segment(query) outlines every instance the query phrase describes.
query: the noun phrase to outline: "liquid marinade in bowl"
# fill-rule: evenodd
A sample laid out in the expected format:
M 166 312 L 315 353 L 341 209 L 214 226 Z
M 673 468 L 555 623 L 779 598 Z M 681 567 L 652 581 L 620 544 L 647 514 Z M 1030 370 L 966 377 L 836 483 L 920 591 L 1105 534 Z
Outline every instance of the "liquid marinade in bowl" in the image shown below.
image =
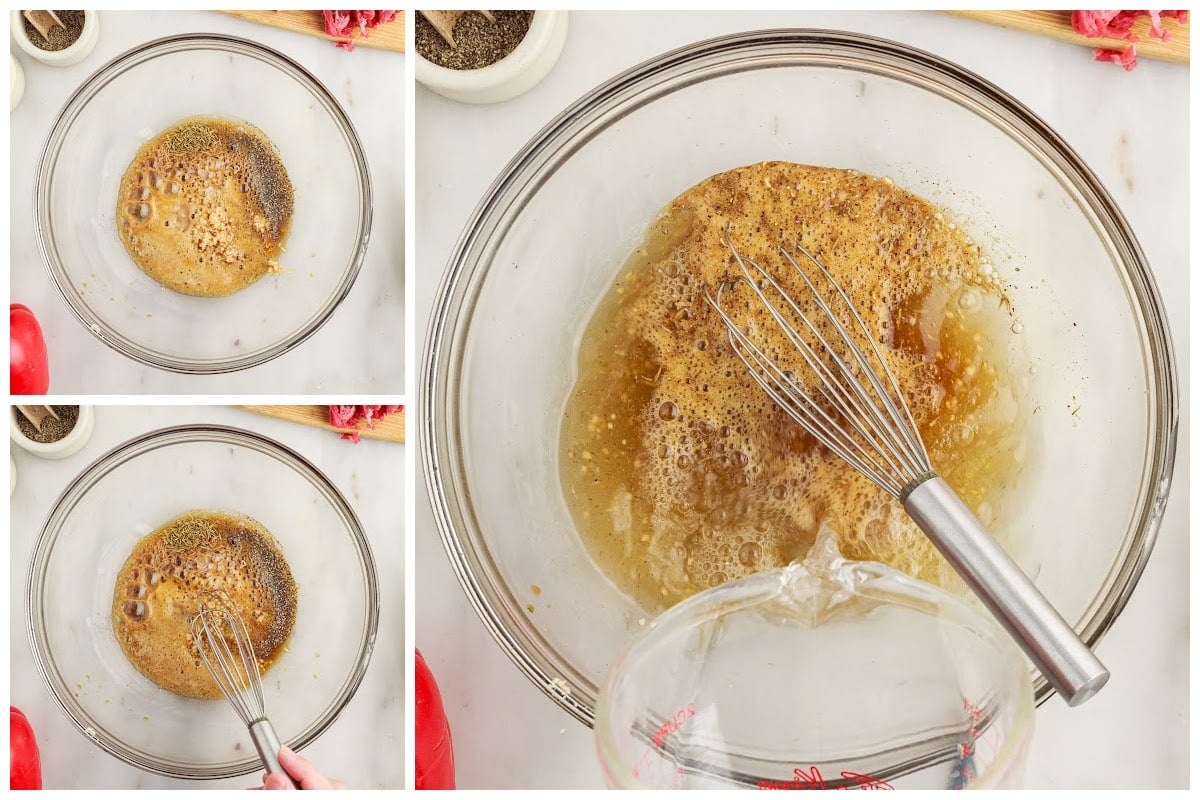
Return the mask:
M 855 171 L 767 161 L 718 174 L 683 192 L 662 211 L 597 308 L 581 339 L 578 376 L 566 405 L 560 443 L 561 475 L 568 506 L 588 551 L 609 578 L 645 608 L 659 611 L 705 588 L 803 558 L 824 525 L 835 531 L 841 552 L 851 559 L 884 562 L 920 579 L 959 591 L 966 588 L 897 502 L 808 435 L 760 389 L 728 343 L 724 325 L 705 299 L 705 288 L 727 283 L 738 270 L 724 241 L 726 226 L 742 255 L 768 266 L 782 263 L 780 248 L 809 250 L 841 284 L 873 333 L 912 410 L 934 466 L 988 526 L 1000 522 L 1027 455 L 1024 438 L 1029 402 L 1020 376 L 1025 375 L 1011 303 L 987 256 L 946 213 L 889 181 Z M 804 296 L 803 285 L 794 271 L 772 269 L 792 298 Z M 773 330 L 775 352 L 786 354 L 792 345 Z M 770 327 L 758 319 L 760 337 Z
M 131 664 L 156 685 L 186 697 L 221 698 L 223 693 L 208 671 L 191 627 L 191 618 L 211 592 L 223 592 L 245 626 L 259 675 L 264 675 L 285 651 L 296 621 L 298 590 L 286 559 L 277 541 L 260 523 L 248 517 L 192 509 L 166 523 L 139 540 L 117 576 L 113 596 L 112 618 L 114 635 Z
M 511 659 L 550 699 L 586 725 L 594 722 L 596 694 L 616 655 L 666 604 L 661 583 L 647 579 L 642 600 L 596 556 L 602 547 L 633 570 L 650 570 L 640 553 L 660 534 L 667 553 L 694 531 L 651 530 L 645 480 L 610 469 L 578 480 L 570 475 L 565 413 L 588 361 L 579 359 L 583 333 L 604 297 L 625 285 L 623 266 L 673 197 L 716 174 L 773 159 L 856 170 L 865 176 L 885 176 L 935 207 L 981 248 L 977 274 L 998 276 L 994 287 L 980 280 L 980 328 L 1010 391 L 997 390 L 997 414 L 1013 399 L 1017 464 L 1011 476 L 996 463 L 998 504 L 986 510 L 928 440 L 935 466 L 981 515 L 1015 561 L 1090 646 L 1102 639 L 1128 600 L 1150 555 L 1170 482 L 1177 422 L 1176 371 L 1162 304 L 1144 253 L 1114 200 L 1066 141 L 1016 99 L 977 75 L 932 54 L 874 37 L 820 28 L 741 32 L 681 47 L 615 76 L 563 111 L 517 154 L 482 199 L 452 254 L 432 312 L 423 365 L 427 417 L 422 449 L 424 473 L 437 526 L 454 570 L 485 626 Z M 655 452 L 609 430 L 652 423 L 648 401 L 641 419 L 619 420 L 621 393 L 598 378 L 575 424 L 600 426 L 590 438 L 578 435 L 579 457 L 613 458 L 602 440 L 635 449 L 616 456 L 629 463 Z M 767 254 L 756 249 L 757 224 L 735 225 L 735 246 L 781 274 L 776 244 L 813 246 L 797 221 L 790 218 Z M 719 225 L 709 244 L 720 280 L 734 274 Z M 620 478 L 631 497 L 615 506 L 599 489 Z M 746 370 L 737 360 L 709 376 L 711 393 L 727 369 Z M 678 548 L 662 572 L 687 570 Z M 1043 678 L 1031 676 L 1039 703 L 1051 693 Z M 760 398 L 763 391 L 746 378 L 744 399 Z M 710 355 L 725 333 L 706 336 Z M 736 548 L 750 558 L 758 555 L 744 540 Z M 728 547 L 723 563 L 742 569 Z M 578 533 L 594 522 L 596 535 Z
M 242 290 L 268 273 L 284 271 L 276 259 L 282 254 L 294 211 L 294 190 L 275 145 L 259 130 L 248 122 L 195 116 L 179 122 L 143 144 L 121 179 L 116 209 L 117 229 L 126 251 L 142 271 L 158 283 L 180 293 L 205 297 L 223 296 Z

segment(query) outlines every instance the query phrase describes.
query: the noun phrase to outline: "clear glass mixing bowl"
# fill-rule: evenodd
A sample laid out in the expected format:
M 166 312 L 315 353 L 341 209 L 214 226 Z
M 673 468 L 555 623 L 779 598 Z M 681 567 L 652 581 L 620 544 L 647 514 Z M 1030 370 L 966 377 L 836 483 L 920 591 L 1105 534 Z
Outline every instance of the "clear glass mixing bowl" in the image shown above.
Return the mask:
M 880 564 L 845 561 L 826 545 L 802 563 L 759 573 L 697 594 L 661 615 L 618 657 L 599 694 L 595 727 L 598 751 L 608 784 L 615 788 L 897 788 L 1018 788 L 1033 727 L 1033 700 L 1024 660 L 1008 635 L 989 618 L 944 592 Z
M 424 354 L 422 455 L 429 494 L 444 544 L 462 585 L 491 633 L 522 670 L 570 714 L 591 725 L 598 686 L 620 649 L 650 616 L 602 575 L 583 546 L 564 501 L 559 476 L 559 425 L 574 375 L 579 337 L 593 310 L 660 209 L 683 190 L 720 171 L 772 158 L 853 169 L 884 177 L 942 206 L 964 225 L 1007 281 L 1033 367 L 1028 390 L 1038 405 L 1030 423 L 1028 463 L 1002 538 L 1039 587 L 1090 644 L 1098 642 L 1127 602 L 1149 555 L 1170 487 L 1178 417 L 1176 374 L 1166 319 L 1149 266 L 1125 219 L 1095 175 L 1054 131 L 1001 89 L 933 55 L 881 39 L 825 30 L 772 30 L 717 38 L 667 53 L 608 81 L 564 111 L 515 156 L 482 200 L 454 250 L 435 303 Z M 1050 691 L 1034 676 L 1039 703 Z
M 221 373 L 255 366 L 289 351 L 316 333 L 350 291 L 365 255 L 372 219 L 372 190 L 364 152 L 350 120 L 331 93 L 308 71 L 284 55 L 256 43 L 221 35 L 180 35 L 149 42 L 115 58 L 87 79 L 66 103 L 51 129 L 36 172 L 34 205 L 37 242 L 52 279 L 73 313 L 93 334 L 121 354 L 158 368 L 187 373 Z M 197 115 L 242 119 L 256 126 L 276 145 L 295 190 L 295 213 L 280 262 L 285 271 L 266 276 L 240 292 L 221 298 L 192 297 L 166 289 L 142 272 L 130 258 L 118 236 L 115 217 L 120 179 L 142 143 L 179 121 Z
M 27 619 L 32 650 L 47 687 L 76 726 L 98 746 L 129 764 L 160 774 L 184 778 L 226 778 L 262 769 L 243 725 L 227 701 L 185 698 L 158 687 L 130 664 L 113 633 L 111 614 L 116 576 L 138 540 L 167 521 L 192 508 L 251 516 L 273 534 L 287 559 L 299 590 L 296 624 L 285 651 L 263 678 L 266 709 L 282 741 L 294 749 L 305 747 L 324 732 L 354 695 L 369 663 L 378 623 L 378 591 L 376 570 L 369 544 L 351 507 L 326 477 L 298 453 L 256 434 L 229 427 L 196 424 L 153 431 L 114 448 L 90 465 L 67 487 L 50 511 L 33 551 L 27 587 Z

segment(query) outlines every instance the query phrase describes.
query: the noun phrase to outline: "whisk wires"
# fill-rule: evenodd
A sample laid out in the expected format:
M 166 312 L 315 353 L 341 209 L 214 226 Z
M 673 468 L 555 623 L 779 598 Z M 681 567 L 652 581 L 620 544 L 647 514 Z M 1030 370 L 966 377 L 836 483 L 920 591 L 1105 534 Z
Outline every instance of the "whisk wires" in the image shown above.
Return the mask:
M 783 282 L 757 262 L 737 251 L 727 226 L 724 239 L 742 274 L 718 286 L 715 295 L 706 287 L 706 298 L 727 327 L 730 346 L 756 381 L 780 407 L 818 441 L 894 497 L 903 498 L 912 487 L 932 474 L 924 444 L 895 378 L 871 334 L 846 292 L 819 260 L 799 244 L 795 245 L 811 268 L 807 271 L 790 251 L 780 249 L 785 263 L 798 277 L 809 303 L 800 303 L 784 289 Z M 740 325 L 729 312 L 725 292 L 745 286 L 752 294 L 750 321 Z M 769 346 L 769 329 L 777 330 L 800 356 L 804 367 L 793 359 L 783 359 Z M 765 322 L 760 325 L 752 312 L 755 305 L 765 312 Z M 807 367 L 807 381 L 793 369 Z
M 204 593 L 199 608 L 189 619 L 189 627 L 202 659 L 215 682 L 233 706 L 240 719 L 248 726 L 265 717 L 265 702 L 256 658 L 248 629 L 236 607 L 223 590 Z

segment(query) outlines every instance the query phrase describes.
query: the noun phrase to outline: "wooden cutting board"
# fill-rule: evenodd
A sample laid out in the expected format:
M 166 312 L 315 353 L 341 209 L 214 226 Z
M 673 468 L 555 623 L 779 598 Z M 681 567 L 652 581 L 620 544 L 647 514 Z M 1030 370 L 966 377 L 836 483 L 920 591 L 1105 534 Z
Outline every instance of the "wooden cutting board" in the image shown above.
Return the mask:
M 332 41 L 345 41 L 328 35 L 324 31 L 323 14 L 319 11 L 225 11 L 226 14 L 250 21 L 290 31 L 308 34 Z M 404 12 L 400 11 L 392 21 L 369 29 L 366 36 L 355 36 L 352 40 L 356 48 L 361 46 L 400 52 L 405 52 Z
M 245 410 L 275 418 L 312 426 L 340 433 L 348 432 L 345 429 L 337 428 L 329 423 L 328 406 L 324 405 L 291 406 L 281 405 L 260 405 L 256 406 L 237 406 Z M 405 408 L 383 418 L 374 420 L 375 428 L 369 428 L 364 424 L 359 427 L 358 431 L 362 437 L 394 442 L 403 444 L 405 440 Z
M 1089 38 L 1074 31 L 1070 22 L 1070 11 L 949 11 L 948 13 L 1012 29 L 1033 33 L 1092 48 L 1100 47 L 1122 50 L 1130 43 L 1124 41 L 1105 38 Z M 1189 25 L 1181 25 L 1176 19 L 1163 19 L 1163 26 L 1170 38 L 1164 42 L 1149 36 L 1149 19 L 1146 15 L 1136 21 L 1132 30 L 1138 37 L 1136 44 L 1137 56 L 1157 59 L 1186 64 L 1190 62 L 1190 44 Z

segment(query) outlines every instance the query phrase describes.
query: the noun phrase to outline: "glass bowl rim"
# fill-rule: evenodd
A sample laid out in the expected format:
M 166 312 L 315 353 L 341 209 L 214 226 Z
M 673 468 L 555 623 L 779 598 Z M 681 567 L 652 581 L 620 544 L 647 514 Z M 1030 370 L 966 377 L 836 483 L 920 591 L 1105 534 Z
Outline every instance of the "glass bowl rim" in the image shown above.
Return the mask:
M 25 593 L 27 634 L 35 664 L 47 689 L 78 731 L 109 754 L 130 765 L 163 776 L 190 779 L 216 779 L 243 776 L 262 768 L 257 755 L 237 763 L 212 767 L 186 766 L 155 758 L 125 744 L 91 720 L 56 670 L 43 623 L 41 596 L 50 557 L 63 524 L 83 497 L 113 470 L 134 459 L 159 448 L 198 443 L 219 443 L 244 447 L 270 457 L 303 476 L 324 496 L 342 521 L 362 564 L 366 599 L 364 634 L 360 640 L 357 660 L 334 699 L 321 716 L 288 745 L 298 751 L 315 741 L 337 718 L 356 693 L 370 663 L 378 628 L 379 596 L 377 569 L 368 539 L 352 507 L 330 479 L 310 461 L 295 450 L 257 433 L 232 426 L 213 424 L 187 424 L 151 430 L 119 444 L 96 458 L 76 475 L 55 500 L 42 525 L 30 559 Z
M 584 94 L 536 133 L 500 172 L 470 216 L 448 260 L 431 309 L 420 376 L 422 415 L 421 457 L 426 489 L 443 546 L 467 598 L 494 639 L 528 678 L 563 709 L 589 727 L 594 726 L 597 689 L 551 647 L 549 654 L 523 635 L 528 625 L 515 611 L 520 608 L 490 554 L 478 546 L 481 529 L 474 516 L 458 424 L 461 402 L 457 392 L 463 368 L 464 344 L 492 252 L 527 202 L 566 160 L 612 122 L 678 89 L 720 75 L 778 66 L 851 67 L 932 91 L 992 124 L 1036 159 L 1070 196 L 1104 242 L 1131 294 L 1131 309 L 1141 328 L 1149 419 L 1155 434 L 1148 442 L 1125 557 L 1110 569 L 1109 591 L 1093 600 L 1081 637 L 1093 648 L 1123 610 L 1150 556 L 1170 491 L 1177 441 L 1179 391 L 1175 355 L 1161 296 L 1143 251 L 1121 210 L 1090 168 L 1050 126 L 1016 98 L 980 76 L 937 55 L 895 41 L 852 32 L 810 28 L 778 28 L 718 36 L 665 52 L 618 74 Z M 1036 676 L 1034 691 L 1037 706 L 1054 693 L 1043 677 Z
M 52 125 L 36 167 L 34 183 L 34 229 L 40 256 L 61 298 L 85 328 L 108 347 L 137 362 L 168 371 L 186 374 L 221 374 L 250 368 L 267 362 L 297 347 L 322 328 L 350 292 L 361 269 L 371 232 L 373 213 L 373 188 L 363 146 L 348 115 L 327 87 L 301 64 L 277 50 L 243 38 L 223 34 L 197 33 L 165 36 L 135 46 L 111 59 L 88 77 L 65 102 Z M 241 356 L 200 359 L 181 359 L 144 347 L 110 328 L 83 302 L 66 274 L 51 228 L 50 190 L 64 142 L 75 121 L 97 94 L 126 72 L 156 58 L 193 50 L 223 51 L 251 58 L 269 65 L 304 87 L 318 102 L 341 133 L 354 164 L 359 190 L 359 219 L 355 245 L 338 287 L 305 325 L 278 342 Z

